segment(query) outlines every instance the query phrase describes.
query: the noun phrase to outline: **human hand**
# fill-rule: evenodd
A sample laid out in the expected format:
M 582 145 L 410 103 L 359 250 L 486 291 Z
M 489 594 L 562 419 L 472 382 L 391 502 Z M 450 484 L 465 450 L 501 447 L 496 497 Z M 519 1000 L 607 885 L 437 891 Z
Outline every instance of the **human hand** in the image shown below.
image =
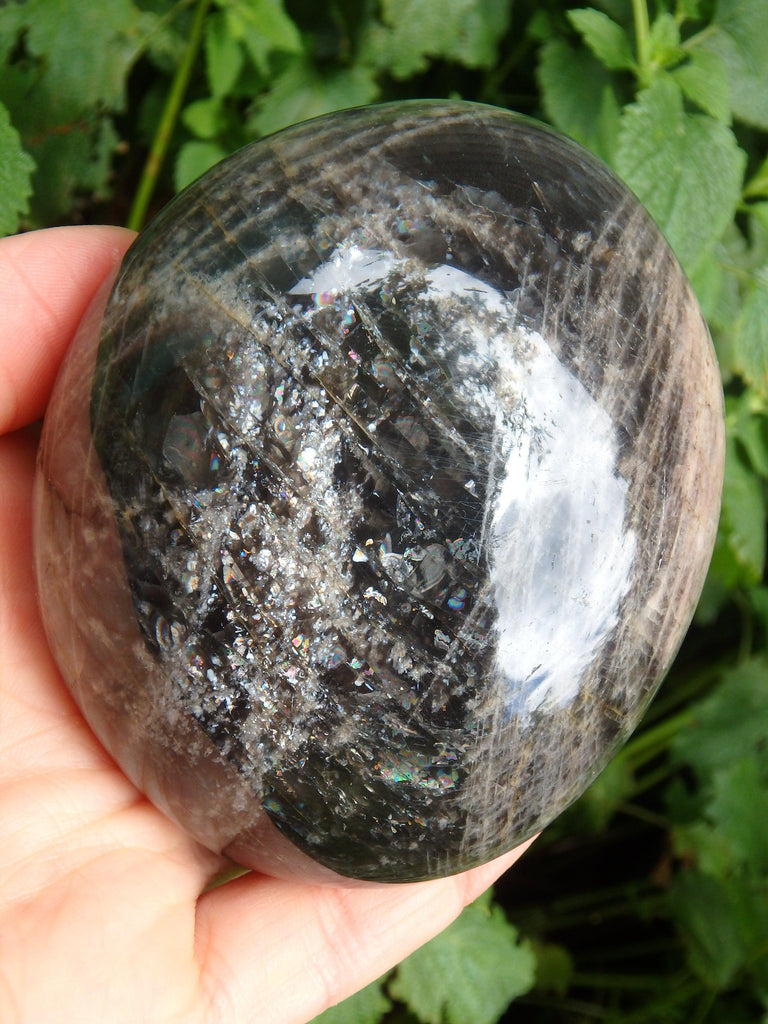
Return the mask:
M 486 866 L 446 879 L 426 883 L 335 888 L 278 880 L 252 873 L 206 892 L 209 883 L 228 863 L 200 846 L 152 806 L 123 775 L 94 738 L 66 690 L 48 648 L 37 608 L 32 558 L 31 501 L 37 439 L 34 424 L 43 413 L 59 363 L 92 296 L 119 261 L 134 236 L 119 228 L 57 228 L 0 240 L 0 726 L 0 1020 L 5 1024 L 244 1024 L 304 1022 L 377 977 L 444 927 L 521 855 L 523 847 Z

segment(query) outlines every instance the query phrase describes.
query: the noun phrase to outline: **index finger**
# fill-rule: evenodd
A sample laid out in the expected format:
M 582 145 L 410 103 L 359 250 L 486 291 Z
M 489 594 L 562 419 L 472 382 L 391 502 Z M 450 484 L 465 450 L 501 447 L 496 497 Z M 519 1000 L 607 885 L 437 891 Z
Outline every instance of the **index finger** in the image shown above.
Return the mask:
M 55 377 L 64 354 L 87 307 L 99 286 L 118 264 L 134 237 L 133 233 L 121 228 L 102 226 L 52 228 L 0 239 L 0 435 L 20 428 L 41 417 L 49 398 Z

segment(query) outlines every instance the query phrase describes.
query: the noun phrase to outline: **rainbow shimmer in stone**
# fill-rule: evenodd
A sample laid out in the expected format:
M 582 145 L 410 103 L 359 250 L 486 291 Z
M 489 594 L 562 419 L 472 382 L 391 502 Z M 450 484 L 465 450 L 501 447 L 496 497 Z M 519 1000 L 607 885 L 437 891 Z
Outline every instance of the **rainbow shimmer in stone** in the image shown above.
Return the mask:
M 496 109 L 461 103 L 415 102 L 340 113 L 282 132 L 225 160 L 173 202 L 132 246 L 113 286 L 91 309 L 62 373 L 45 426 L 37 499 L 38 574 L 46 627 L 64 676 L 97 735 L 138 786 L 204 843 L 260 870 L 318 878 L 417 879 L 452 873 L 493 858 L 541 828 L 581 792 L 635 726 L 682 640 L 698 598 L 714 540 L 722 479 L 723 417 L 719 377 L 707 330 L 681 269 L 647 212 L 614 176 L 580 148 L 533 122 Z

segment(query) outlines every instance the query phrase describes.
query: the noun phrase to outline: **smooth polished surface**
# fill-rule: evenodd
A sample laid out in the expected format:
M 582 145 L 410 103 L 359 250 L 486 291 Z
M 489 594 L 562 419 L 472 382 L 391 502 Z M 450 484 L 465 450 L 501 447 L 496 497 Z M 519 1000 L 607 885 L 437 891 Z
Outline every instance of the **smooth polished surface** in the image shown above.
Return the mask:
M 534 123 L 489 107 L 422 101 L 341 113 L 278 134 L 225 160 L 173 202 L 130 248 L 111 293 L 95 300 L 64 366 L 46 422 L 38 478 L 36 520 L 38 579 L 46 628 L 63 674 L 96 734 L 136 784 L 204 843 L 252 866 L 279 874 L 409 880 L 451 873 L 490 859 L 540 829 L 584 789 L 637 722 L 679 645 L 695 608 L 714 541 L 722 482 L 723 434 L 721 385 L 707 331 L 684 276 L 657 228 L 626 188 L 584 151 Z

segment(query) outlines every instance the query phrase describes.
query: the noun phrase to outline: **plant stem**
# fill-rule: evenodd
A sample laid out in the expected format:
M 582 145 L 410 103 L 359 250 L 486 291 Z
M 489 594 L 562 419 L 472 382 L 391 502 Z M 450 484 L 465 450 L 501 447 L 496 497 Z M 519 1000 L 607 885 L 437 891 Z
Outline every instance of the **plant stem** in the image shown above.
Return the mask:
M 634 1012 L 628 1013 L 622 1017 L 622 1024 L 656 1024 L 657 1021 L 670 1019 L 672 1015 L 668 1012 L 671 1008 L 689 1002 L 699 996 L 702 991 L 702 983 L 697 979 L 691 977 L 687 972 L 665 979 L 669 986 L 668 990 L 645 1006 Z
M 649 810 L 641 805 L 625 802 L 620 805 L 619 810 L 623 813 L 653 827 L 667 831 L 670 827 L 670 822 L 666 817 Z
M 751 605 L 746 595 L 742 592 L 737 590 L 734 594 L 734 599 L 740 613 L 742 629 L 738 655 L 738 659 L 739 663 L 743 663 L 750 658 L 752 651 L 754 628 L 754 623 Z
M 650 29 L 649 18 L 646 0 L 632 0 L 632 4 L 636 39 L 638 70 L 638 75 L 641 85 L 649 85 L 650 75 Z
M 612 1014 L 610 1010 L 593 1003 L 572 998 L 557 997 L 547 994 L 542 994 L 534 990 L 534 991 L 518 998 L 516 1005 L 540 1008 L 558 1013 L 558 1019 L 577 1019 L 581 1021 L 588 1019 L 599 1021 L 610 1021 Z
M 143 225 L 167 150 L 189 83 L 192 71 L 202 40 L 204 22 L 211 0 L 198 0 L 185 50 L 174 76 L 151 148 L 144 166 L 127 221 L 127 227 L 138 231 Z
M 671 740 L 681 728 L 688 724 L 694 716 L 694 710 L 688 707 L 666 718 L 632 738 L 617 756 L 628 762 L 634 771 L 659 754 L 665 751 Z
M 579 953 L 579 963 L 588 965 L 594 963 L 603 965 L 625 960 L 629 960 L 635 963 L 641 958 L 663 954 L 681 953 L 680 941 L 675 938 L 661 938 L 643 942 L 629 943 L 618 943 L 607 947 L 591 948 L 587 951 Z
M 679 705 L 686 704 L 713 686 L 725 669 L 732 667 L 734 663 L 733 655 L 729 652 L 728 656 L 712 662 L 707 665 L 698 665 L 692 670 L 670 677 L 659 695 L 651 705 L 643 720 L 645 729 L 653 722 L 666 716 Z
M 560 931 L 600 923 L 620 917 L 636 917 L 641 914 L 651 918 L 668 916 L 668 898 L 666 894 L 648 893 L 643 895 L 631 893 L 628 898 L 625 891 L 624 899 L 608 904 L 597 905 L 592 908 L 587 907 L 581 910 L 568 913 L 547 912 L 547 932 Z
M 659 974 L 645 975 L 627 973 L 574 971 L 571 977 L 571 984 L 575 987 L 586 988 L 617 988 L 634 990 L 659 989 Z
M 498 101 L 498 92 L 501 85 L 511 72 L 519 63 L 532 46 L 532 40 L 524 35 L 519 43 L 498 66 L 486 75 L 478 98 L 483 102 L 493 103 Z
M 634 799 L 641 794 L 665 781 L 680 768 L 679 767 L 668 763 L 664 763 L 654 770 L 649 771 L 643 774 L 640 778 L 636 779 L 631 791 L 631 797 Z M 666 828 L 670 822 L 665 821 Z

